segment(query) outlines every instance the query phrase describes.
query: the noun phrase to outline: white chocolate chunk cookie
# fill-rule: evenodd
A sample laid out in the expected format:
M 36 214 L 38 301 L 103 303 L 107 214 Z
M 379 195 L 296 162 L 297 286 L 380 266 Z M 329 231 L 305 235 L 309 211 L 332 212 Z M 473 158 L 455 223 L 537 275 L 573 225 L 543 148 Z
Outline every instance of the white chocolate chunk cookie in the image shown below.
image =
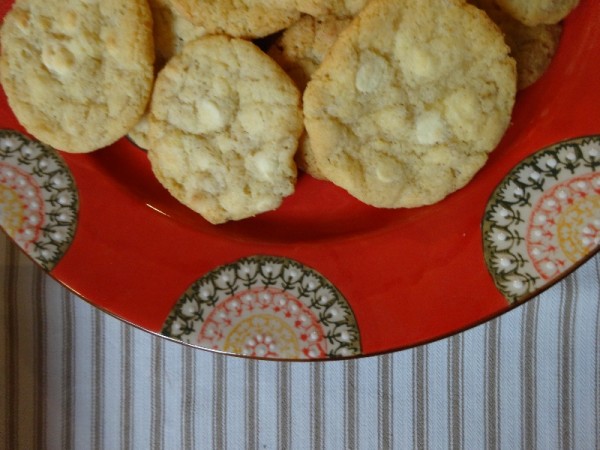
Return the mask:
M 329 16 L 346 17 L 350 17 L 355 15 L 367 4 L 368 0 L 296 0 L 298 9 L 302 12 L 317 17 Z
M 192 23 L 180 14 L 172 5 L 171 0 L 148 0 L 152 14 L 153 20 L 153 33 L 155 44 L 157 63 L 159 70 L 172 57 L 180 52 L 186 43 L 206 35 L 207 33 L 205 29 Z
M 562 31 L 562 24 L 543 24 L 532 26 L 525 25 L 505 12 L 496 4 L 495 0 L 469 0 L 470 3 L 485 11 L 489 16 L 499 27 L 504 34 L 507 43 L 511 49 L 511 56 L 517 61 L 518 89 L 523 89 L 531 85 L 539 79 L 549 67 L 557 49 Z
M 134 126 L 128 132 L 127 136 L 135 145 L 144 150 L 148 149 L 150 145 L 149 136 L 149 125 L 148 112 L 146 112 Z
M 296 7 L 295 0 L 211 0 L 171 0 L 173 4 L 189 21 L 206 29 L 209 33 L 220 34 L 251 39 L 263 37 L 281 30 L 299 19 L 300 13 Z
M 553 24 L 557 23 L 567 16 L 578 4 L 580 0 L 496 0 L 499 6 L 514 18 L 525 24 L 532 26 L 540 24 Z
M 5 18 L 1 33 L 0 78 L 12 110 L 26 129 L 38 139 L 54 147 L 71 152 L 89 152 L 108 145 L 125 135 L 144 113 L 152 89 L 154 53 L 152 34 L 152 20 L 146 0 L 90 0 L 86 1 L 68 0 L 55 1 L 39 0 L 22 0 L 16 2 Z
M 206 35 L 206 30 L 199 26 L 194 25 L 182 16 L 172 6 L 169 0 L 149 0 L 149 5 L 152 13 L 153 23 L 153 34 L 156 54 L 155 71 L 161 69 L 172 57 L 180 52 L 186 43 Z M 129 131 L 128 136 L 138 147 L 148 150 L 149 144 L 149 135 L 148 137 L 149 125 L 147 116 L 145 113 L 138 123 Z
M 327 16 L 318 18 L 305 14 L 302 18 L 289 27 L 277 38 L 269 49 L 269 55 L 274 58 L 296 83 L 300 90 L 303 90 L 314 72 L 324 59 L 325 55 L 337 39 L 342 30 L 350 24 L 352 18 L 340 18 L 333 16 Z
M 302 92 L 314 72 L 324 59 L 326 53 L 337 39 L 342 30 L 350 24 L 352 18 L 339 18 L 335 16 L 329 16 L 318 18 L 305 14 L 301 19 L 285 30 L 273 44 L 269 50 L 269 54 L 290 76 Z M 299 148 L 296 157 L 296 161 L 300 169 L 319 179 L 325 178 L 317 169 L 308 136 L 304 133 L 301 138 Z
M 499 30 L 482 11 L 459 0 L 372 0 L 342 33 L 308 84 L 304 94 L 305 123 L 319 170 L 330 180 L 364 202 L 381 208 L 412 207 L 434 203 L 465 185 L 484 164 L 490 151 L 495 148 L 509 124 L 516 91 L 515 63 Z
M 302 117 L 299 92 L 293 82 L 274 61 L 249 41 L 221 36 L 210 36 L 191 42 L 163 68 L 157 77 L 150 112 L 150 148 L 148 154 L 155 175 L 173 196 L 214 224 L 246 218 L 277 208 L 285 197 L 293 193 L 296 179 L 296 169 L 293 158 L 302 129 Z

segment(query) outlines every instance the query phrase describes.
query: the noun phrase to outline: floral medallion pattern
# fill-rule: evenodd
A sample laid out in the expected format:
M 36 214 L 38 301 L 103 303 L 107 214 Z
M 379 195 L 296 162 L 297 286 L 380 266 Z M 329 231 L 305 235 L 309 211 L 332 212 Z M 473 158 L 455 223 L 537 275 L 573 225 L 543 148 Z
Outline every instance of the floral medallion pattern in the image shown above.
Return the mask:
M 72 175 L 63 160 L 53 149 L 12 130 L 0 130 L 0 225 L 5 231 L 26 253 L 46 270 L 50 271 L 66 252 L 74 236 L 78 211 L 78 195 Z
M 483 240 L 486 263 L 496 285 L 510 303 L 519 302 L 567 272 L 585 257 L 598 250 L 600 243 L 600 137 L 594 136 L 565 141 L 538 152 L 525 160 L 512 170 L 494 192 L 487 206 L 483 226 Z
M 265 256 L 254 256 L 241 259 L 231 264 L 219 267 L 206 275 L 189 287 L 177 303 L 165 322 L 162 331 L 164 335 L 204 348 L 253 357 L 283 359 L 316 359 L 355 356 L 361 352 L 359 331 L 352 310 L 340 292 L 319 273 L 297 262 L 284 258 Z

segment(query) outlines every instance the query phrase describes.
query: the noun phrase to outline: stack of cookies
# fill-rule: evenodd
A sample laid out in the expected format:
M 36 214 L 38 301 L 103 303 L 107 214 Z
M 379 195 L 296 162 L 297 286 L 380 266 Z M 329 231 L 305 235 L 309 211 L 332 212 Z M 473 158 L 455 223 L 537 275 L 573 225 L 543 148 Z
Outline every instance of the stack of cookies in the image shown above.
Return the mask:
M 297 174 L 296 165 L 313 176 L 333 182 L 366 204 L 386 208 L 413 207 L 435 203 L 466 184 L 486 161 L 508 127 L 517 89 L 531 85 L 546 69 L 559 41 L 561 19 L 575 6 L 576 0 L 471 0 L 472 5 L 460 0 L 81 0 L 18 0 L 5 18 L 1 32 L 0 79 L 14 113 L 28 131 L 42 141 L 66 152 L 85 153 L 107 146 L 126 135 L 146 150 L 157 179 L 180 201 L 214 224 L 246 218 L 278 208 L 284 198 L 294 192 Z

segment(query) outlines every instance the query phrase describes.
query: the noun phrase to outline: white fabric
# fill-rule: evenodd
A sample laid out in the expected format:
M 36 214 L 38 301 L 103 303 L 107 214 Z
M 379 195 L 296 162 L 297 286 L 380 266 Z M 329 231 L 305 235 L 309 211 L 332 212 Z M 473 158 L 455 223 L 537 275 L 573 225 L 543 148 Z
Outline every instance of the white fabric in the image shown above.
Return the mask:
M 126 324 L 97 310 L 41 272 L 1 235 L 0 248 L 0 448 L 99 449 L 303 449 L 307 448 L 356 449 L 415 448 L 600 449 L 600 379 L 599 344 L 600 257 L 595 257 L 555 287 L 500 318 L 444 340 L 398 353 L 341 362 L 313 363 L 259 362 L 209 353 L 160 338 Z

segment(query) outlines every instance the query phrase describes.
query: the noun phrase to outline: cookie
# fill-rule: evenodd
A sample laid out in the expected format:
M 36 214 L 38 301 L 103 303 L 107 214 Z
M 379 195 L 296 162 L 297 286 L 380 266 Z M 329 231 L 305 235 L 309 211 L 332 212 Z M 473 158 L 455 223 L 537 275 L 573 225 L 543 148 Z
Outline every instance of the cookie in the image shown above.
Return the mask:
M 16 2 L 5 18 L 1 33 L 0 78 L 13 112 L 24 127 L 38 139 L 56 148 L 75 153 L 89 152 L 108 145 L 125 135 L 144 113 L 152 88 L 154 55 L 151 12 L 145 0 L 105 0 L 100 2 L 68 0 L 52 2 L 44 0 L 22 0 Z
M 276 1 L 260 0 L 171 0 L 175 8 L 179 10 L 183 16 L 191 22 L 204 28 L 211 34 L 225 34 L 230 36 L 250 39 L 264 37 L 287 27 L 299 19 L 300 13 L 296 7 L 295 0 L 280 0 Z
M 303 13 L 316 17 L 336 16 L 339 17 L 351 17 L 355 15 L 367 4 L 368 0 L 297 0 L 297 8 Z
M 193 24 L 186 19 L 176 10 L 172 6 L 169 0 L 149 0 L 149 5 L 152 13 L 153 23 L 153 33 L 156 55 L 155 70 L 160 70 L 166 63 L 170 59 L 181 51 L 185 43 L 206 35 L 206 30 Z M 150 144 L 148 135 L 149 125 L 147 117 L 145 113 L 138 123 L 129 131 L 128 136 L 138 147 L 147 150 Z
M 148 150 L 150 146 L 149 133 L 149 123 L 148 112 L 146 112 L 138 121 L 128 132 L 127 137 L 138 147 L 144 150 Z
M 157 63 L 156 64 L 159 69 L 172 57 L 180 52 L 183 48 L 184 44 L 198 38 L 205 36 L 208 32 L 203 28 L 194 24 L 181 15 L 172 5 L 171 0 L 148 0 L 152 14 L 153 20 L 153 33 L 155 45 Z
M 521 90 L 535 83 L 547 70 L 557 50 L 562 31 L 562 24 L 544 24 L 529 26 L 515 19 L 500 8 L 494 0 L 469 0 L 470 3 L 484 10 L 499 27 L 504 34 L 507 43 L 511 49 L 511 54 L 517 62 L 518 89 Z
M 224 36 L 208 36 L 187 44 L 181 53 L 170 60 L 157 77 L 150 110 L 150 147 L 148 154 L 152 169 L 159 181 L 181 202 L 200 214 L 208 221 L 215 224 L 246 218 L 277 208 L 285 197 L 293 193 L 295 187 L 296 169 L 293 158 L 302 129 L 302 117 L 299 91 L 287 74 L 269 57 L 251 42 Z
M 304 89 L 311 76 L 324 59 L 326 53 L 337 39 L 342 30 L 350 24 L 352 18 L 340 18 L 333 16 L 329 16 L 317 18 L 309 15 L 305 15 L 284 31 L 274 42 L 269 51 L 269 55 L 275 59 L 296 83 L 300 90 Z
M 498 4 L 503 10 L 516 19 L 525 24 L 531 26 L 542 24 L 556 24 L 566 17 L 578 4 L 580 0 L 496 0 Z
M 350 24 L 352 18 L 339 18 L 331 15 L 319 18 L 304 14 L 301 19 L 288 28 L 278 37 L 269 50 L 269 54 L 292 78 L 301 91 L 303 91 L 311 76 L 324 59 L 326 53 L 337 39 L 338 35 Z M 317 169 L 308 136 L 303 134 L 296 157 L 296 161 L 299 168 L 316 178 L 323 179 L 323 175 Z
M 413 207 L 435 203 L 465 185 L 484 164 L 489 153 L 495 148 L 509 124 L 516 93 L 516 63 L 509 55 L 510 50 L 497 26 L 480 10 L 459 0 L 372 0 L 342 33 L 308 83 L 304 95 L 305 123 L 319 170 L 329 179 L 365 203 L 382 208 Z

